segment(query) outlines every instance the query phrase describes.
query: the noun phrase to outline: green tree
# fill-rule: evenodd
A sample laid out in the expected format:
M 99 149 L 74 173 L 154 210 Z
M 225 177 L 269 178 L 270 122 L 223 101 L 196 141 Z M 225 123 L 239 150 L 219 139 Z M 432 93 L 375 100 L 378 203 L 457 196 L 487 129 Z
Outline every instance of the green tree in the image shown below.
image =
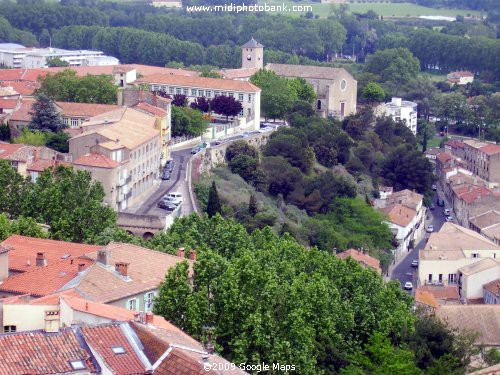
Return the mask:
M 289 111 L 297 100 L 297 92 L 292 87 L 289 79 L 280 77 L 271 71 L 265 70 L 261 70 L 250 78 L 250 81 L 262 89 L 261 96 L 261 108 L 262 112 L 265 117 L 274 119 L 279 118 L 283 118 Z
M 90 173 L 82 171 L 75 171 L 71 168 L 60 166 L 56 168 L 50 168 L 40 175 L 30 194 L 29 200 L 25 200 L 24 215 L 51 226 L 49 231 L 51 238 L 75 242 L 92 242 L 105 228 L 114 226 L 116 221 L 116 215 L 112 209 L 103 204 L 103 199 L 105 195 L 102 184 L 92 181 Z
M 213 217 L 217 214 L 221 214 L 222 213 L 222 209 L 215 182 L 216 181 L 212 181 L 212 184 L 209 193 L 207 206 L 206 211 L 209 217 Z
M 13 143 L 19 144 L 23 144 L 35 146 L 44 146 L 46 142 L 47 138 L 47 133 L 37 130 L 31 131 L 24 127 L 19 136 L 20 137 L 14 138 Z
M 248 208 L 248 212 L 251 216 L 255 216 L 257 214 L 258 210 L 258 205 L 257 200 L 254 194 L 251 194 L 250 196 Z
M 47 66 L 50 67 L 68 67 L 69 65 L 69 63 L 68 62 L 57 57 L 53 58 L 51 58 L 47 59 Z
M 182 107 L 172 106 L 172 136 L 183 136 L 187 135 L 194 136 L 198 136 L 204 133 L 207 129 L 208 123 L 203 117 L 203 113 L 201 111 L 188 107 Z
M 381 102 L 383 101 L 385 97 L 385 93 L 381 86 L 375 82 L 371 82 L 363 89 L 362 94 L 362 98 L 368 102 L 372 104 L 375 102 Z
M 241 155 L 247 155 L 255 159 L 259 159 L 259 153 L 256 147 L 250 145 L 247 141 L 243 140 L 236 140 L 227 147 L 225 156 L 227 161 L 231 162 L 234 157 Z
M 252 157 L 244 154 L 240 154 L 235 157 L 230 161 L 228 165 L 231 172 L 238 175 L 242 177 L 245 181 L 250 182 L 252 179 L 258 166 L 258 161 Z
M 9 126 L 6 124 L 0 124 L 0 141 L 10 141 L 11 135 Z
M 56 133 L 52 133 L 47 136 L 46 145 L 48 147 L 62 153 L 68 153 L 69 151 L 69 142 L 70 136 L 66 133 L 62 132 L 58 132 Z
M 313 103 L 316 99 L 316 94 L 314 90 L 314 87 L 303 78 L 299 77 L 290 80 L 291 89 L 295 91 L 295 96 L 299 99 L 297 100 L 303 101 L 309 103 Z
M 32 183 L 27 179 L 25 179 L 13 169 L 9 161 L 4 159 L 0 159 L 0 212 L 7 214 L 11 218 L 15 218 L 19 216 L 23 213 L 23 204 L 27 203 Z
M 427 149 L 427 144 L 429 140 L 433 138 L 436 132 L 434 125 L 432 123 L 425 121 L 419 121 L 418 124 L 417 129 L 417 133 L 419 140 L 419 142 L 422 146 L 422 152 L 425 152 Z
M 32 112 L 30 112 L 32 119 L 29 125 L 29 129 L 55 133 L 61 131 L 68 126 L 64 123 L 61 115 L 57 109 L 53 100 L 52 100 L 42 92 L 36 94 L 36 100 L 32 107 Z

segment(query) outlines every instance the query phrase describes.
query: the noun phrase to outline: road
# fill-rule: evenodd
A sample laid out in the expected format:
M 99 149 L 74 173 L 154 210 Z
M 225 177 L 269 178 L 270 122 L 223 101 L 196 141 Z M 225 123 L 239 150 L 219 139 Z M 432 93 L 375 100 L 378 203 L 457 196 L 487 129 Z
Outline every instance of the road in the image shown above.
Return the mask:
M 424 248 L 427 240 L 430 234 L 426 232 L 422 239 L 393 270 L 391 276 L 392 279 L 398 279 L 403 286 L 408 281 L 412 282 L 415 290 L 417 284 L 417 279 L 418 275 L 417 268 L 411 266 L 412 260 L 418 260 L 419 256 L 419 251 Z M 438 196 L 444 198 L 442 191 L 438 191 L 434 200 L 435 210 L 428 210 L 428 216 L 430 218 L 425 220 L 425 228 L 432 223 L 434 231 L 439 231 L 445 221 L 445 217 L 442 211 L 444 207 L 437 206 L 437 200 Z M 414 290 L 410 292 L 413 294 Z

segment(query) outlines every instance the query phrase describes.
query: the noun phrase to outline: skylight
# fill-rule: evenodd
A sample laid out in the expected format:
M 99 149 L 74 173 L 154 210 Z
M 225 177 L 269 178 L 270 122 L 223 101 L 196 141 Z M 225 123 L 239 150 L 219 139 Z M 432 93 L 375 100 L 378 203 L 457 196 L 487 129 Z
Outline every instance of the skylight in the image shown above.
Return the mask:
M 125 349 L 121 346 L 114 346 L 113 348 L 112 346 L 112 351 L 116 354 L 125 354 Z
M 74 360 L 69 362 L 73 370 L 82 370 L 86 368 L 86 367 L 83 361 L 81 360 Z

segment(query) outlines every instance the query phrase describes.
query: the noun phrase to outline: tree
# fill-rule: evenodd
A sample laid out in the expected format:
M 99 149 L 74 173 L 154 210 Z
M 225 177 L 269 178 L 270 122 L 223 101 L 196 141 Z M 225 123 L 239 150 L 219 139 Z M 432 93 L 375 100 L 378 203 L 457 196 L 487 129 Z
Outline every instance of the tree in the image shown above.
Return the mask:
M 6 124 L 0 124 L 0 141 L 10 141 L 11 135 L 9 126 Z
M 46 132 L 51 132 L 55 133 L 61 131 L 67 127 L 63 120 L 61 115 L 57 109 L 53 100 L 52 100 L 42 92 L 41 92 L 36 95 L 36 100 L 32 107 L 32 112 L 30 112 L 32 119 L 29 125 L 29 130 L 38 130 Z
M 48 135 L 45 145 L 50 148 L 59 152 L 64 153 L 68 153 L 69 151 L 69 142 L 70 136 L 66 133 L 62 132 L 58 132 L 56 133 L 52 133 Z
M 303 78 L 299 77 L 290 80 L 290 84 L 292 89 L 295 93 L 294 97 L 295 96 L 300 100 L 309 103 L 313 103 L 316 99 L 316 94 L 314 90 L 314 87 Z
M 362 98 L 371 104 L 375 102 L 382 102 L 385 98 L 385 93 L 381 86 L 375 82 L 371 82 L 363 89 L 362 94 Z
M 411 81 L 410 81 L 406 88 L 407 92 L 408 93 L 404 96 L 409 100 L 415 101 L 418 105 L 419 116 L 424 118 L 427 121 L 429 121 L 430 114 L 434 104 L 436 97 L 438 91 L 431 79 L 429 75 L 420 75 Z
M 281 156 L 265 157 L 262 162 L 262 169 L 266 172 L 269 184 L 269 193 L 273 195 L 281 194 L 286 198 L 295 188 L 297 184 L 301 181 L 302 177 L 299 169 L 291 166 L 286 159 Z
M 11 218 L 15 218 L 19 216 L 23 213 L 23 205 L 27 201 L 32 185 L 30 181 L 24 178 L 14 170 L 8 160 L 0 159 L 0 212 L 7 214 Z
M 49 233 L 52 238 L 62 240 L 74 242 L 90 242 L 106 228 L 115 225 L 116 219 L 116 214 L 111 208 L 104 205 L 103 200 L 105 194 L 101 183 L 92 181 L 90 173 L 82 171 L 75 171 L 71 168 L 60 166 L 55 168 L 49 168 L 40 175 L 32 189 L 28 198 L 20 201 L 27 207 L 23 207 L 24 215 L 50 226 Z
M 226 121 L 229 116 L 237 116 L 242 110 L 242 104 L 237 100 L 233 97 L 227 96 L 217 96 L 210 101 L 210 106 L 213 111 L 221 115 L 226 116 Z
M 259 159 L 259 153 L 256 147 L 250 145 L 247 141 L 243 140 L 236 140 L 227 147 L 225 156 L 227 161 L 231 162 L 234 157 L 241 155 L 247 155 L 255 159 Z
M 254 194 L 251 194 L 250 196 L 248 208 L 248 212 L 251 216 L 255 216 L 257 214 L 258 210 L 258 205 L 257 200 Z
M 44 146 L 46 142 L 48 134 L 39 130 L 31 131 L 25 127 L 21 132 L 18 138 L 14 138 L 13 143 L 19 144 L 23 144 L 35 146 Z
M 241 154 L 233 158 L 229 163 L 229 168 L 231 172 L 237 174 L 242 177 L 245 181 L 249 182 L 251 181 L 258 166 L 258 161 L 254 158 L 248 155 Z
M 41 86 L 38 92 L 42 93 L 51 99 L 57 101 L 61 101 L 87 103 L 115 104 L 117 100 L 117 94 L 118 88 L 114 85 L 112 76 L 103 75 L 89 75 L 82 77 L 77 76 L 75 71 L 67 69 L 55 74 L 48 74 L 45 78 L 41 79 Z
M 210 101 L 208 100 L 204 97 L 197 97 L 195 101 L 190 104 L 191 109 L 192 108 L 200 111 L 206 113 L 210 112 Z
M 172 105 L 178 106 L 179 107 L 183 107 L 187 105 L 187 96 L 182 94 L 175 94 L 172 101 Z
M 188 107 L 184 107 L 172 106 L 172 136 L 198 136 L 202 134 L 206 131 L 208 125 L 207 121 L 203 118 L 203 114 L 198 110 Z
M 50 67 L 68 67 L 69 65 L 69 63 L 68 62 L 57 57 L 53 58 L 51 58 L 47 59 L 47 66 Z
M 261 96 L 261 108 L 263 115 L 267 118 L 283 118 L 289 111 L 297 100 L 297 92 L 292 87 L 289 79 L 280 77 L 271 71 L 265 70 L 260 70 L 251 77 L 250 81 L 262 89 Z
M 215 181 L 212 181 L 212 184 L 209 193 L 207 206 L 206 211 L 209 217 L 213 217 L 217 214 L 221 214 L 222 210 L 220 200 L 218 195 L 216 186 Z
M 418 123 L 417 130 L 417 134 L 419 139 L 422 146 L 422 152 L 424 152 L 424 154 L 427 149 L 427 146 L 428 140 L 433 138 L 436 132 L 436 131 L 433 124 L 429 122 L 425 121 L 419 121 Z

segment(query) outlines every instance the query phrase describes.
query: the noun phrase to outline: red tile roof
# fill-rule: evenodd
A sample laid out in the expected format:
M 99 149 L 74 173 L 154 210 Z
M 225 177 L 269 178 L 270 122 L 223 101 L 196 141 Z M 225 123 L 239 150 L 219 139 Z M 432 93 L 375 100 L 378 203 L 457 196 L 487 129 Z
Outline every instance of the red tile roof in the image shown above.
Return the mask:
M 0 69 L 0 81 L 29 81 L 36 82 L 39 77 L 45 77 L 48 72 L 46 69 Z
M 32 96 L 39 87 L 40 89 L 40 82 L 24 81 L 19 82 L 13 81 L 2 81 L 4 82 L 0 82 L 0 86 L 4 86 L 10 87 L 18 93 L 24 96 Z
M 60 165 L 69 166 L 71 166 L 71 163 L 55 160 L 40 159 L 27 166 L 27 171 L 31 171 L 42 172 L 51 167 L 56 167 Z
M 121 106 L 117 105 L 106 104 L 84 103 L 62 102 L 56 102 L 57 106 L 61 108 L 64 115 L 69 116 L 81 117 L 85 117 L 89 118 L 95 116 L 121 108 Z
M 84 337 L 88 345 L 101 357 L 108 367 L 112 369 L 113 373 L 119 375 L 132 375 L 145 373 L 146 369 L 144 365 L 135 352 L 120 325 L 121 324 L 108 324 L 106 325 L 82 327 L 81 329 Z M 113 353 L 112 347 L 122 347 L 126 353 L 120 354 Z
M 101 246 L 73 243 L 69 242 L 29 237 L 18 235 L 12 235 L 1 243 L 0 245 L 10 247 L 9 258 L 9 269 L 15 271 L 22 272 L 36 268 L 36 256 L 37 252 L 44 252 L 48 265 L 61 260 L 68 255 L 74 257 L 97 251 Z
M 14 153 L 24 147 L 24 145 L 22 144 L 16 144 L 0 143 L 0 159 L 6 159 Z
M 467 192 L 465 192 L 459 195 L 459 198 L 463 200 L 468 203 L 472 203 L 478 199 L 478 198 L 486 196 L 492 194 L 492 192 L 490 189 L 483 187 L 474 186 L 471 190 L 471 191 L 467 190 Z
M 351 258 L 357 261 L 363 265 L 368 266 L 376 270 L 381 270 L 380 265 L 380 261 L 377 259 L 356 249 L 350 249 L 336 255 L 342 259 Z
M 500 294 L 500 279 L 497 279 L 487 284 L 483 285 L 483 288 L 488 291 L 494 295 L 499 296 Z
M 460 141 L 456 140 L 450 140 L 446 142 L 445 141 L 445 145 L 447 145 L 451 147 L 458 148 L 464 148 L 464 143 Z
M 0 109 L 13 109 L 17 106 L 18 102 L 18 99 L 0 99 Z
M 41 374 L 56 374 L 75 373 L 69 361 L 82 361 L 85 366 L 87 371 L 91 373 L 97 373 L 91 360 L 90 354 L 82 347 L 75 333 L 71 328 L 66 328 L 57 333 L 47 333 L 40 331 L 35 331 L 11 334 L 6 334 L 0 335 L 0 374 L 10 375 L 21 374 L 28 374 L 32 375 Z
M 112 169 L 120 165 L 119 163 L 102 154 L 96 153 L 92 153 L 84 155 L 77 159 L 72 163 L 75 165 L 79 165 L 92 167 Z
M 457 72 L 453 72 L 449 73 L 451 74 L 463 77 L 472 77 L 475 75 L 472 72 L 468 71 L 455 71 Z
M 490 144 L 480 148 L 480 150 L 484 153 L 488 155 L 495 155 L 499 153 L 500 153 L 500 145 Z
M 11 121 L 17 121 L 30 122 L 33 116 L 29 113 L 32 111 L 32 105 L 34 102 L 34 100 L 31 100 L 23 99 L 23 103 L 21 105 L 18 110 L 14 111 L 11 116 Z
M 46 296 L 59 290 L 79 274 L 79 265 L 83 263 L 85 269 L 92 265 L 94 261 L 84 258 L 69 258 L 64 260 L 36 268 L 26 272 L 8 278 L 0 284 L 0 291 L 3 292 L 21 294 L 29 294 L 36 297 Z
M 415 301 L 424 305 L 435 308 L 439 306 L 439 304 L 433 294 L 425 290 L 420 289 L 422 288 L 417 288 L 415 295 Z
M 436 300 L 442 299 L 447 300 L 459 300 L 459 295 L 458 290 L 456 286 L 437 286 L 425 285 L 418 288 L 420 291 L 424 291 L 429 293 L 433 295 Z
M 167 112 L 167 111 L 161 108 L 157 107 L 154 106 L 144 102 L 142 102 L 138 104 L 134 107 L 140 109 L 154 115 L 161 117 L 166 117 L 168 113 Z
M 440 162 L 444 164 L 452 159 L 452 156 L 449 154 L 445 152 L 441 152 L 443 153 L 439 153 L 436 157 Z
M 153 84 L 165 84 L 185 87 L 206 88 L 217 90 L 223 90 L 241 92 L 261 92 L 260 88 L 247 81 L 243 81 L 224 79 L 200 77 L 192 77 L 176 75 L 160 74 L 152 74 L 136 81 L 139 82 Z
M 389 220 L 393 223 L 402 227 L 405 227 L 411 223 L 411 222 L 417 214 L 416 211 L 401 204 L 395 204 L 384 207 L 380 210 L 389 218 Z
M 201 375 L 205 374 L 212 375 L 218 375 L 214 370 L 205 370 L 202 363 L 200 363 L 186 354 L 182 351 L 176 348 L 174 348 L 153 372 L 153 375 Z

